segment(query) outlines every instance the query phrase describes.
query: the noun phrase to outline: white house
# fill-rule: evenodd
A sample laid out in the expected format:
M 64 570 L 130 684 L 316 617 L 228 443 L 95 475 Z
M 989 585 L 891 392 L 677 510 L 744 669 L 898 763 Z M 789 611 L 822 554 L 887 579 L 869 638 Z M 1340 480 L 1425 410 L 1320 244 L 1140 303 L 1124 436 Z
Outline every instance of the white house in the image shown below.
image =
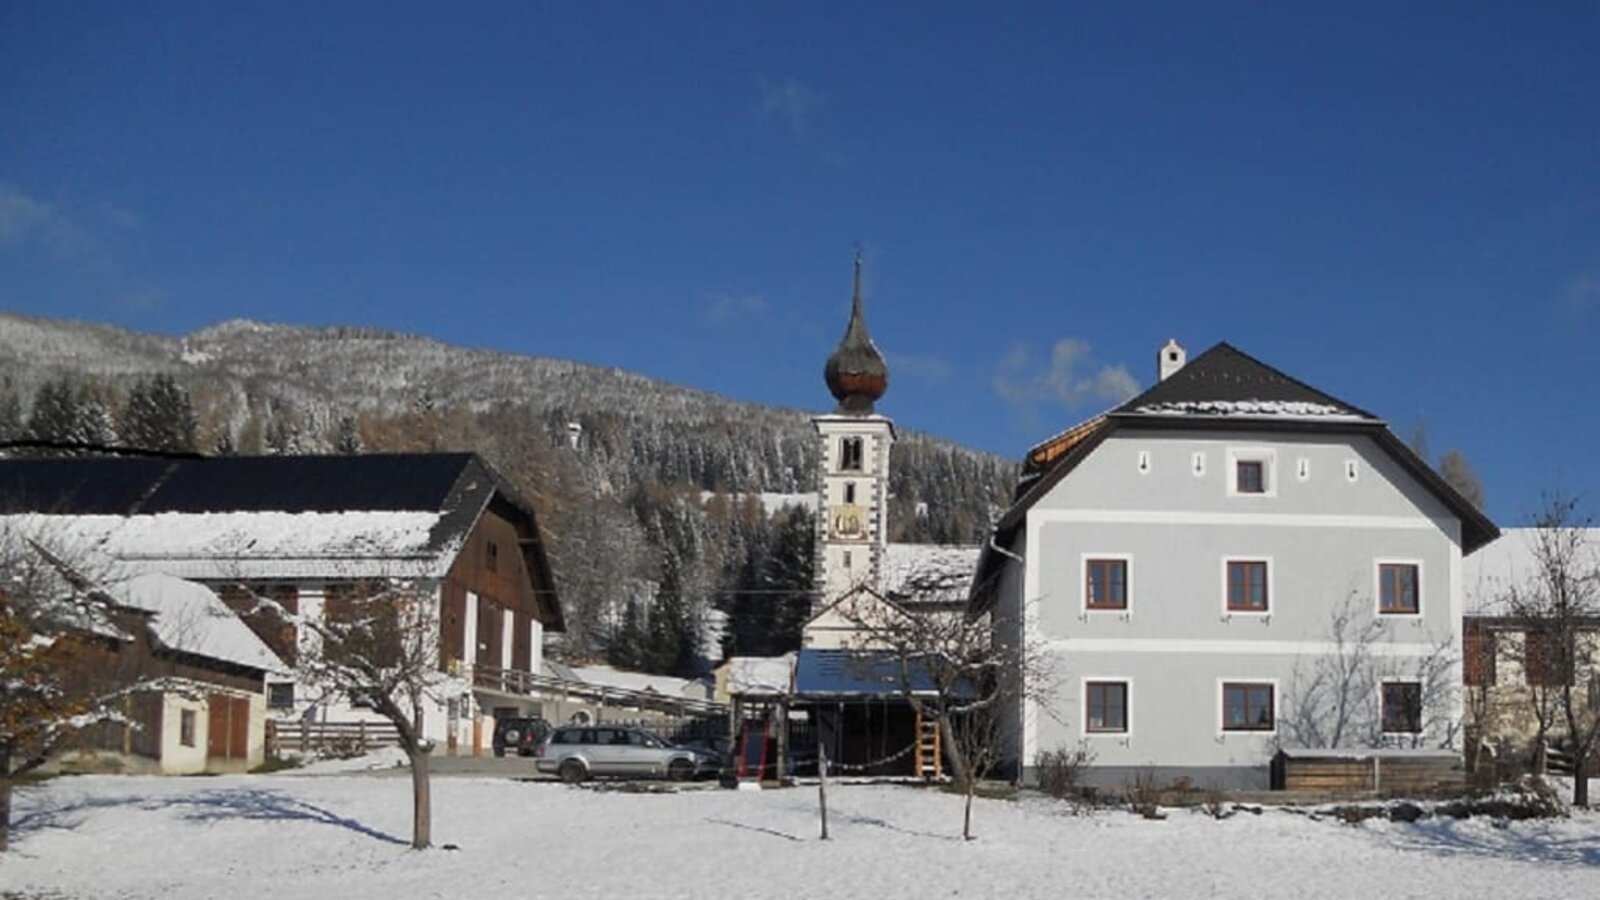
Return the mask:
M 1223 343 L 1188 362 L 1183 349 L 1172 341 L 1159 352 L 1160 381 L 1143 393 L 1030 449 L 1015 497 L 980 559 L 972 593 L 976 610 L 991 611 L 1006 640 L 1029 640 L 1044 651 L 1048 672 L 1008 710 L 1008 757 L 1021 778 L 1030 778 L 1040 752 L 1085 746 L 1093 756 L 1090 780 L 1119 785 L 1142 773 L 1203 785 L 1267 787 L 1269 759 L 1278 748 L 1298 746 L 1436 746 L 1454 741 L 1461 720 L 1459 639 L 1463 608 L 1463 558 L 1497 537 L 1496 526 L 1397 439 L 1378 417 L 1317 390 Z M 1336 698 L 1325 675 L 1354 652 L 1366 660 Z

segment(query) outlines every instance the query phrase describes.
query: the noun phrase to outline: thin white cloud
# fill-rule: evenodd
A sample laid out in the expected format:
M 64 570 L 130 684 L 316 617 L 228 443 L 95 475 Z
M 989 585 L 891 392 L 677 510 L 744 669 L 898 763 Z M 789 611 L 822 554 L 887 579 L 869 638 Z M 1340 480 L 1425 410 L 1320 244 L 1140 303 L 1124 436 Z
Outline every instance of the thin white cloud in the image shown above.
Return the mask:
M 754 293 L 716 293 L 709 296 L 706 305 L 707 316 L 714 322 L 724 322 L 740 319 L 762 316 L 769 311 L 770 305 L 761 295 Z
M 35 240 L 58 256 L 72 256 L 91 248 L 92 242 L 84 230 L 53 204 L 32 197 L 13 184 L 0 181 L 0 244 L 18 244 Z
M 935 355 L 926 355 L 886 353 L 886 361 L 892 377 L 903 377 L 933 383 L 940 383 L 948 380 L 952 373 L 952 367 L 948 361 Z
M 806 131 L 814 113 L 824 101 L 824 96 L 818 91 L 792 78 L 787 78 L 775 83 L 762 78 L 759 83 L 761 96 L 761 108 L 763 113 L 784 121 L 792 132 L 800 134 Z
M 1032 349 L 1025 343 L 1015 344 L 1002 356 L 991 379 L 992 388 L 999 397 L 1025 418 L 1032 419 L 1040 403 L 1057 403 L 1070 411 L 1090 404 L 1108 405 L 1124 401 L 1138 392 L 1139 384 L 1123 364 L 1095 366 L 1090 344 L 1082 339 L 1068 337 L 1057 340 L 1052 347 L 1047 361 L 1036 361 Z
M 1568 309 L 1581 313 L 1593 310 L 1600 310 L 1600 276 L 1593 272 L 1586 272 L 1580 274 L 1569 283 L 1562 294 L 1562 300 Z

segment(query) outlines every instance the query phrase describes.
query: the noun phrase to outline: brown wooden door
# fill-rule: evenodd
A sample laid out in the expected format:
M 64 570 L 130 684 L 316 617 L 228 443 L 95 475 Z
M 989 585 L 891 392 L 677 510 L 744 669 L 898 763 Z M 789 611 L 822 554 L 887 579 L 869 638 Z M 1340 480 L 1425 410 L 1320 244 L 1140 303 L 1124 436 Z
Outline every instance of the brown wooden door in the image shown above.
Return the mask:
M 228 753 L 230 728 L 230 698 L 222 694 L 210 694 L 208 701 L 207 756 L 213 758 L 226 758 Z
M 207 754 L 209 758 L 229 760 L 242 760 L 249 756 L 249 699 L 212 693 L 208 698 Z
M 247 760 L 249 753 L 249 716 L 250 704 L 248 698 L 231 698 L 230 707 L 229 758 L 236 760 Z

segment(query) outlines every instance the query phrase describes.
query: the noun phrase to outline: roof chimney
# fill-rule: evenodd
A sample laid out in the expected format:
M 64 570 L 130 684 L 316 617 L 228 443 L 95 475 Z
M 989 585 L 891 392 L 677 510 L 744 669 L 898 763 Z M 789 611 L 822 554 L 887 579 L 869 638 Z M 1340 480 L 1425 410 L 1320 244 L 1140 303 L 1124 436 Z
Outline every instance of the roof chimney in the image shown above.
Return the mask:
M 1183 367 L 1186 362 L 1186 350 L 1174 339 L 1170 339 L 1158 352 L 1158 380 L 1162 382 Z

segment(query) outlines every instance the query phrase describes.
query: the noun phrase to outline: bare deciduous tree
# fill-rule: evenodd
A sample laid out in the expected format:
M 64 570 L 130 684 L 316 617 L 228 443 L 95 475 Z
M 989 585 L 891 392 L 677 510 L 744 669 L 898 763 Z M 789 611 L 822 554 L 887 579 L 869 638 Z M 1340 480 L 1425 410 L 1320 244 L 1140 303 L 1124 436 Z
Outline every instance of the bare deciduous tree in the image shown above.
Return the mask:
M 1331 610 L 1323 637 L 1330 650 L 1297 659 L 1290 680 L 1282 721 L 1285 737 L 1294 746 L 1317 748 L 1378 747 L 1400 743 L 1410 747 L 1455 745 L 1460 725 L 1453 714 L 1458 688 L 1455 682 L 1456 642 L 1446 635 L 1430 643 L 1426 652 L 1395 655 L 1382 652 L 1386 625 L 1371 613 L 1371 600 L 1355 591 Z M 1422 694 L 1416 732 L 1386 732 L 1383 721 L 1382 685 L 1396 680 L 1417 684 Z
M 1580 511 L 1577 499 L 1560 495 L 1549 496 L 1529 533 L 1534 567 L 1524 580 L 1508 587 L 1503 603 L 1513 617 L 1526 624 L 1521 654 L 1529 688 L 1528 701 L 1539 728 L 1539 748 L 1550 731 L 1562 731 L 1576 771 L 1574 804 L 1588 806 L 1588 765 L 1600 740 L 1600 657 L 1600 549 L 1590 539 L 1592 521 Z
M 424 732 L 426 707 L 464 689 L 458 680 L 441 670 L 437 597 L 430 582 L 396 578 L 358 583 L 353 589 L 330 598 L 322 616 L 291 613 L 270 597 L 256 595 L 257 609 L 269 609 L 304 632 L 296 665 L 300 679 L 325 698 L 340 697 L 381 715 L 394 726 L 411 772 L 413 792 L 413 849 L 423 849 L 431 845 L 431 802 L 429 763 L 433 745 Z
M 838 610 L 860 632 L 860 650 L 887 652 L 894 660 L 899 694 L 923 720 L 936 723 L 955 786 L 964 794 L 962 838 L 972 840 L 972 802 L 979 782 L 991 772 L 1004 751 L 1003 714 L 1005 704 L 1043 698 L 1048 691 L 1048 659 L 1040 644 L 1020 628 L 1005 628 L 989 614 L 971 618 L 963 609 L 911 613 L 862 587 L 841 601 Z

